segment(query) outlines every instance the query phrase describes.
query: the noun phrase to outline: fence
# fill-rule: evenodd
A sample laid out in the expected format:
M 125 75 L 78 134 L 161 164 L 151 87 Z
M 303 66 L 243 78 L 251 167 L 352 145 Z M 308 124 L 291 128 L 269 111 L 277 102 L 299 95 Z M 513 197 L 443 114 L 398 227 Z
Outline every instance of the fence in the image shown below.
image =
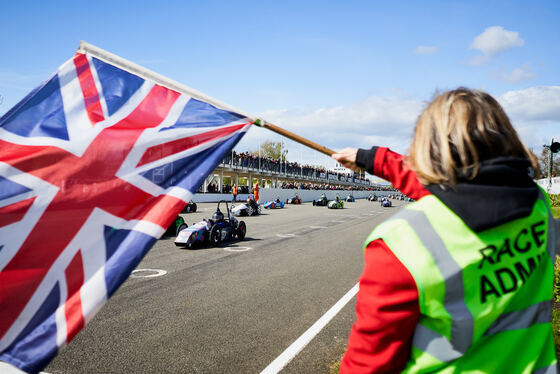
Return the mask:
M 556 178 L 551 178 L 550 183 L 548 178 L 536 180 L 536 183 L 540 185 L 542 187 L 549 193 L 556 194 L 560 194 L 560 177 L 554 177 Z

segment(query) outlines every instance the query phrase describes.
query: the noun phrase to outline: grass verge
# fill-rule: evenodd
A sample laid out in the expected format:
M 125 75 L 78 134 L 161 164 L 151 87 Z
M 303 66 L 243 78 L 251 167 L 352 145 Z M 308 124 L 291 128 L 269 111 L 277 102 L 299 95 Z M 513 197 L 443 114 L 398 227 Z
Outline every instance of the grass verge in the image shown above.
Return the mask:
M 557 256 L 555 263 L 554 276 L 554 292 L 553 301 L 554 299 L 552 314 L 552 327 L 553 331 L 555 348 L 557 357 L 560 357 L 560 261 Z M 550 199 L 554 216 L 555 218 L 560 219 L 560 193 L 555 195 L 550 195 Z

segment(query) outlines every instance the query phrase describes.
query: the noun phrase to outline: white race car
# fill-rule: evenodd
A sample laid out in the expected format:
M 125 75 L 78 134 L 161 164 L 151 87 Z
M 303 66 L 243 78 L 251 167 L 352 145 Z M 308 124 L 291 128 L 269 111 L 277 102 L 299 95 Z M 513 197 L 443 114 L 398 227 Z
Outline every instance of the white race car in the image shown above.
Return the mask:
M 250 216 L 257 215 L 261 214 L 261 205 L 251 198 L 248 198 L 246 202 L 233 205 L 231 211 L 234 216 Z

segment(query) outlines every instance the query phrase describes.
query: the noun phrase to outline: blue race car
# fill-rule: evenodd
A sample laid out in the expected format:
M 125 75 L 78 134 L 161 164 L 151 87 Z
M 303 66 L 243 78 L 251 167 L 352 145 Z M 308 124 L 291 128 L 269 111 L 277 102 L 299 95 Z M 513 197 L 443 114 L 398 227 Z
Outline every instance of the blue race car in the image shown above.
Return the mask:
M 209 243 L 213 245 L 218 245 L 223 241 L 227 241 L 235 239 L 243 240 L 246 234 L 246 226 L 244 221 L 239 221 L 230 214 L 230 210 L 226 201 L 222 200 L 218 204 L 216 212 L 213 214 L 212 219 L 205 219 L 184 229 L 179 232 L 175 241 L 175 246 L 190 248 L 198 244 Z M 228 215 L 227 220 L 219 207 L 221 202 L 225 203 Z
M 280 200 L 278 197 L 276 200 L 270 201 L 264 203 L 264 208 L 267 209 L 275 209 L 284 208 L 284 202 L 280 201 Z

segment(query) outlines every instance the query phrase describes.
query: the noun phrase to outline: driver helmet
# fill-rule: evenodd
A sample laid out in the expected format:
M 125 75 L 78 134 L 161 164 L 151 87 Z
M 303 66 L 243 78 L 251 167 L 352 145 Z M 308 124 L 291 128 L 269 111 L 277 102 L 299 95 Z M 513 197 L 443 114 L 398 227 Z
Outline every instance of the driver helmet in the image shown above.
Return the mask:
M 224 215 L 219 209 L 213 214 L 212 219 L 217 222 L 224 220 Z

